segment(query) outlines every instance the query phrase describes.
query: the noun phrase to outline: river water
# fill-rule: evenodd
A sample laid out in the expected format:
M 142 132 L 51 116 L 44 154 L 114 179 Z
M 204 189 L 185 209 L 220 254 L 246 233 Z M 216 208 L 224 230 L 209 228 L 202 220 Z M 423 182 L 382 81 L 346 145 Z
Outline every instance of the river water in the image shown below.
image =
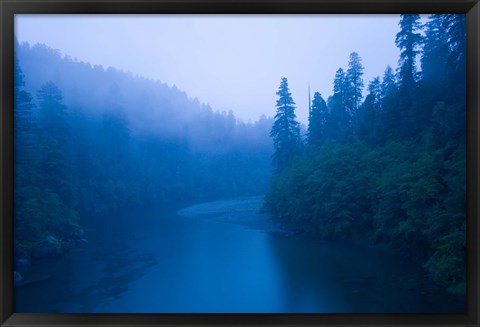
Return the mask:
M 15 312 L 110 313 L 413 313 L 464 312 L 465 306 L 464 299 L 448 294 L 429 279 L 427 273 L 416 263 L 400 257 L 394 250 L 366 244 L 327 242 L 312 238 L 296 236 L 281 232 L 267 216 L 257 213 L 262 201 L 261 196 L 204 203 L 183 208 L 153 208 L 147 211 L 124 212 L 110 219 L 94 218 L 95 223 L 86 224 L 86 236 L 91 241 L 61 258 L 40 261 L 23 273 L 24 281 L 15 288 Z

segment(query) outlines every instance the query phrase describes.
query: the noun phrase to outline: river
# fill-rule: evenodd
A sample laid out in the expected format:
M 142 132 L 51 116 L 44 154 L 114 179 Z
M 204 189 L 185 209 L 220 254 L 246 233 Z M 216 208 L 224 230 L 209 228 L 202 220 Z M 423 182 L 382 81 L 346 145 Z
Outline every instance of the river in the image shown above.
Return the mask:
M 248 197 L 204 203 L 182 208 L 152 208 L 148 210 L 125 211 L 109 221 L 96 216 L 96 223 L 86 224 L 86 236 L 91 241 L 60 258 L 37 262 L 27 271 L 23 272 L 24 280 L 15 290 L 15 312 L 110 313 L 369 313 L 462 312 L 465 307 L 464 300 L 446 293 L 432 282 L 419 264 L 400 257 L 393 249 L 365 244 L 342 242 L 328 242 L 309 237 L 294 236 L 278 230 L 267 215 L 257 213 L 263 197 Z

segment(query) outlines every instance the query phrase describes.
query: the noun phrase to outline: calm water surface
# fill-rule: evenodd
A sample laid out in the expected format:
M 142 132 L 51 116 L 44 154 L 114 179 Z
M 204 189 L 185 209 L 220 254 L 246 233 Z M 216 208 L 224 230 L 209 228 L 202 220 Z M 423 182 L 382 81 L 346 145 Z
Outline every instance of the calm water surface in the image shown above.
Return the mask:
M 417 264 L 399 257 L 393 250 L 368 245 L 326 242 L 310 238 L 291 236 L 279 232 L 268 216 L 257 214 L 262 197 L 252 197 L 199 204 L 182 209 L 174 208 L 154 208 L 147 212 L 125 212 L 112 218 L 108 223 L 86 225 L 86 235 L 91 242 L 61 258 L 37 263 L 28 271 L 23 271 L 24 281 L 15 290 L 15 312 L 26 312 L 181 313 L 219 312 L 264 313 L 296 312 L 329 313 L 366 312 L 460 312 L 464 310 L 463 299 L 447 294 L 428 279 L 427 273 Z M 97 221 L 105 221 L 105 217 L 97 217 Z

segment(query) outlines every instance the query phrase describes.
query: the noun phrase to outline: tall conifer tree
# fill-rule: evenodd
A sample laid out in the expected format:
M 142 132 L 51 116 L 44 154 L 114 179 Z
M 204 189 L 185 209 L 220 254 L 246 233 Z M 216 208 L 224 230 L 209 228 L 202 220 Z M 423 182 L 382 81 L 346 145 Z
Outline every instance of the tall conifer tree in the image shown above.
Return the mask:
M 295 109 L 295 103 L 289 90 L 287 78 L 282 78 L 277 94 L 279 98 L 276 105 L 276 113 L 273 126 L 270 134 L 273 139 L 274 145 L 273 163 L 277 170 L 281 170 L 288 166 L 293 158 L 301 153 L 301 149 L 302 143 L 299 124 L 296 120 Z
M 357 52 L 352 52 L 349 57 L 348 68 L 346 74 L 346 79 L 348 86 L 347 90 L 348 100 L 348 109 L 352 127 L 355 127 L 357 119 L 357 112 L 362 100 L 362 91 L 364 86 L 363 77 L 362 79 L 364 67 L 361 62 L 361 59 Z
M 311 111 L 309 119 L 308 132 L 308 143 L 311 145 L 319 145 L 325 140 L 326 134 L 326 127 L 328 116 L 328 111 L 326 103 L 319 92 L 315 92 L 314 97 L 312 102 Z
M 422 26 L 420 22 L 420 15 L 416 14 L 402 14 L 399 24 L 400 30 L 396 36 L 395 43 L 400 50 L 399 72 L 401 83 L 401 87 L 405 88 L 407 93 L 413 91 L 416 80 L 416 58 L 420 51 L 422 41 L 422 37 L 420 33 Z

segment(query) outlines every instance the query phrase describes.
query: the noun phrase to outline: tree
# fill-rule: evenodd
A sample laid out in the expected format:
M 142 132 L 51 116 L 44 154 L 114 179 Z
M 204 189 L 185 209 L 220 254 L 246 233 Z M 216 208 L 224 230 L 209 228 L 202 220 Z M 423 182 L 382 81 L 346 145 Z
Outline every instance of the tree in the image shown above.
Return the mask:
M 457 14 L 455 15 L 445 15 L 444 23 L 443 25 L 449 37 L 448 40 L 449 55 L 447 60 L 448 64 L 447 72 L 451 83 L 448 83 L 450 97 L 448 102 L 453 102 L 460 101 L 464 103 L 466 100 L 466 94 L 465 90 L 466 86 L 466 16 L 463 14 Z
M 44 140 L 47 138 L 52 138 L 64 145 L 65 145 L 68 132 L 68 125 L 66 115 L 67 108 L 63 103 L 63 96 L 61 91 L 54 83 L 50 81 L 41 86 L 40 90 L 37 93 L 38 102 L 40 107 L 40 116 L 42 128 L 41 135 Z
M 27 164 L 29 160 L 28 152 L 33 150 L 36 136 L 35 133 L 35 126 L 33 109 L 34 109 L 33 97 L 23 89 L 25 84 L 24 79 L 24 75 L 19 64 L 17 57 L 15 55 L 14 60 L 14 122 L 15 144 L 15 164 Z
M 444 83 L 445 82 L 447 65 L 448 64 L 447 59 L 449 55 L 448 33 L 445 33 L 445 19 L 446 15 L 440 14 L 429 15 L 429 20 L 425 25 L 426 28 L 425 33 L 424 43 L 421 61 L 422 73 L 422 79 L 424 83 L 435 84 L 436 88 L 441 90 L 445 86 Z
M 282 78 L 277 94 L 279 98 L 276 105 L 276 113 L 270 135 L 273 139 L 274 146 L 273 163 L 277 170 L 279 171 L 289 166 L 293 158 L 301 153 L 301 149 L 302 143 L 299 124 L 296 120 L 295 109 L 295 103 L 289 91 L 287 78 Z
M 448 45 L 450 52 L 449 59 L 449 63 L 453 71 L 464 71 L 466 62 L 466 14 L 451 14 L 449 15 L 444 15 L 443 26 L 446 30 L 449 36 L 448 41 Z
M 361 63 L 361 59 L 357 52 L 352 52 L 349 57 L 348 68 L 346 73 L 347 93 L 347 107 L 350 118 L 350 123 L 353 128 L 355 128 L 357 119 L 357 112 L 362 100 L 362 91 L 364 84 L 362 77 L 364 68 Z
M 14 202 L 15 210 L 14 214 L 15 225 L 15 254 L 17 259 L 25 257 L 25 253 L 28 253 L 30 240 L 37 240 L 40 234 L 39 227 L 41 223 L 39 220 L 40 215 L 37 198 L 40 193 L 37 186 L 38 180 L 35 168 L 37 160 L 37 147 L 36 122 L 33 110 L 35 107 L 33 103 L 33 98 L 29 93 L 24 90 L 24 75 L 22 71 L 15 51 L 14 60 L 14 161 L 15 168 L 14 181 L 15 185 L 14 196 Z M 15 41 L 15 50 L 18 45 Z
M 325 140 L 326 134 L 326 127 L 328 116 L 328 111 L 326 103 L 319 92 L 315 92 L 310 115 L 309 117 L 308 134 L 308 143 L 311 145 L 320 145 Z
M 329 123 L 329 134 L 339 140 L 347 140 L 353 135 L 357 124 L 357 112 L 362 99 L 362 90 L 364 85 L 362 77 L 364 68 L 361 63 L 361 59 L 357 52 L 352 52 L 349 59 L 348 68 L 346 72 L 340 67 L 337 71 L 334 80 L 334 95 L 329 99 L 328 104 L 331 119 Z
M 387 66 L 384 72 L 380 89 L 380 94 L 382 104 L 383 103 L 387 101 L 388 103 L 388 98 L 392 98 L 397 90 L 396 82 L 395 77 L 393 70 L 390 66 Z
M 392 110 L 396 111 L 400 118 L 395 121 L 396 126 L 394 132 L 390 135 L 397 139 L 418 138 L 425 126 L 424 122 L 427 120 L 429 115 L 419 103 L 418 84 L 416 61 L 417 56 L 420 52 L 423 41 L 421 34 L 422 26 L 420 22 L 420 15 L 415 14 L 402 14 L 400 21 L 400 31 L 397 33 L 395 43 L 400 50 L 399 71 L 399 90 L 396 98 L 396 102 Z
M 395 105 L 396 103 L 398 88 L 396 82 L 395 75 L 391 67 L 387 66 L 384 72 L 380 89 L 381 111 L 379 129 L 380 139 L 386 140 L 386 139 L 397 136 L 398 132 L 398 123 L 401 116 L 401 112 L 397 106 Z
M 422 26 L 420 22 L 420 15 L 416 14 L 400 14 L 401 19 L 399 23 L 400 27 L 400 31 L 396 35 L 395 43 L 400 50 L 399 72 L 401 83 L 401 87 L 405 88 L 407 92 L 412 92 L 414 88 L 416 80 L 416 57 L 419 53 L 422 42 L 422 37 L 420 33 Z
M 369 93 L 366 98 L 360 109 L 359 117 L 358 132 L 359 137 L 367 142 L 368 144 L 373 145 L 378 141 L 378 136 L 381 111 L 381 85 L 379 77 L 375 77 L 369 84 L 368 89 L 369 89 Z
M 37 93 L 37 96 L 40 109 L 40 117 L 39 146 L 41 155 L 39 159 L 39 171 L 42 177 L 42 182 L 43 186 L 50 189 L 58 195 L 62 203 L 73 207 L 74 203 L 74 190 L 70 179 L 72 175 L 69 170 L 72 169 L 71 160 L 71 149 L 68 145 L 69 128 L 67 118 L 67 108 L 63 103 L 62 91 L 51 81 L 44 84 Z
M 350 133 L 350 120 L 347 106 L 348 84 L 345 72 L 341 67 L 336 72 L 333 84 L 333 95 L 328 100 L 329 119 L 327 123 L 328 127 L 328 134 L 329 136 L 338 140 L 345 140 Z

